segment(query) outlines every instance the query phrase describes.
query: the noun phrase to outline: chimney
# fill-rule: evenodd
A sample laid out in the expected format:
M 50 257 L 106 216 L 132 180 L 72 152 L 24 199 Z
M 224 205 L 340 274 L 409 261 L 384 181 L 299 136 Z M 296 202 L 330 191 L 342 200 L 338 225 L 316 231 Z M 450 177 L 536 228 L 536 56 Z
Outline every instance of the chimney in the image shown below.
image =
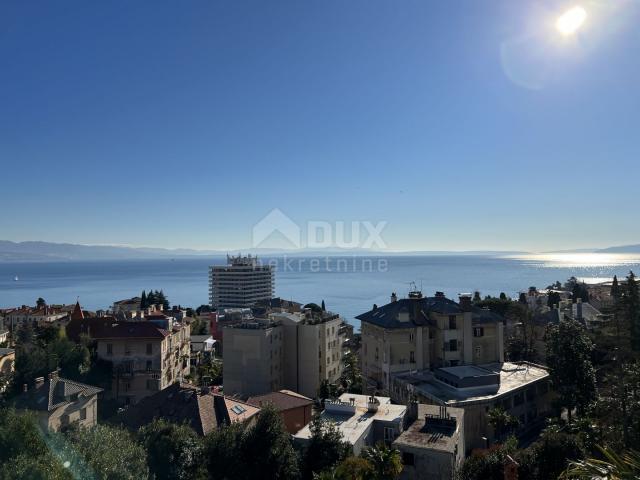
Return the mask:
M 397 300 L 397 296 L 395 292 L 392 292 L 390 299 L 391 297 L 391 303 L 396 302 Z
M 417 420 L 418 414 L 418 402 L 414 399 L 410 399 L 408 403 L 407 408 L 404 419 L 404 427 L 405 431 L 411 424 Z
M 471 311 L 472 307 L 472 297 L 470 294 L 462 293 L 460 294 L 459 295 L 459 304 L 463 311 Z

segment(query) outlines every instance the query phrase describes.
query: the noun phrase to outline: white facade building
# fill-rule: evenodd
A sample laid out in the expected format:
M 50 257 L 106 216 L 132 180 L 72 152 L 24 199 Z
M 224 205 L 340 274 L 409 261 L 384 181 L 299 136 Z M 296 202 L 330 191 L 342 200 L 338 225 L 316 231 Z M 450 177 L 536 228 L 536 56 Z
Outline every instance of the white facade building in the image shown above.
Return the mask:
M 213 308 L 242 307 L 251 307 L 261 300 L 270 300 L 274 294 L 274 272 L 272 266 L 260 264 L 255 256 L 242 256 L 227 256 L 227 265 L 216 265 L 210 267 L 210 303 Z

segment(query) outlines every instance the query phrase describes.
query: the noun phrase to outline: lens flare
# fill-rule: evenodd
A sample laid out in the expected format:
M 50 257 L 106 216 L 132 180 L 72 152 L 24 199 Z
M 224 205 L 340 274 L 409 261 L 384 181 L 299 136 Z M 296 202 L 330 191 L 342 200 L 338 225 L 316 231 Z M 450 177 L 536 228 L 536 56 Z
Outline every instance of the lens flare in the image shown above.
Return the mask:
M 568 10 L 559 17 L 556 22 L 556 28 L 561 34 L 566 36 L 574 34 L 583 24 L 585 22 L 587 15 L 585 9 L 580 6 L 575 6 Z

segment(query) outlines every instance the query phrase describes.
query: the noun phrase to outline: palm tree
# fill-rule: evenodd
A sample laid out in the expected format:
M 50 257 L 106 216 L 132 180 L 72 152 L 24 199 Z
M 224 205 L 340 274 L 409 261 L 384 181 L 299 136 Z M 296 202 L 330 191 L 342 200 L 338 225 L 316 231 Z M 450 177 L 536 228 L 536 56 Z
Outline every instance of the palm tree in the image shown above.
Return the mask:
M 637 480 L 640 476 L 640 452 L 632 450 L 625 451 L 619 454 L 606 447 L 600 449 L 605 459 L 588 458 L 583 460 L 571 462 L 569 466 L 561 476 L 560 479 L 593 480 Z
M 372 480 L 393 480 L 397 478 L 402 471 L 403 466 L 400 452 L 396 449 L 390 448 L 383 443 L 379 443 L 374 447 L 370 447 L 363 450 L 362 457 L 369 461 L 372 465 L 374 470 Z
M 329 469 L 323 471 L 319 473 L 313 473 L 313 480 L 336 480 L 339 478 L 337 474 L 335 469 Z

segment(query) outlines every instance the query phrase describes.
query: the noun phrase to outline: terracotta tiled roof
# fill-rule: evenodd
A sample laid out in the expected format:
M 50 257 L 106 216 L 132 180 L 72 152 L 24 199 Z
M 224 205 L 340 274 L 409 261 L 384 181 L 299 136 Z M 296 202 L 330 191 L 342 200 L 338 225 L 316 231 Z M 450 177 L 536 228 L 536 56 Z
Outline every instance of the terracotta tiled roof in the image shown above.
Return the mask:
M 79 301 L 77 301 L 73 311 L 71 315 L 71 320 L 81 320 L 84 318 L 84 314 L 80 306 Z
M 198 434 L 205 435 L 225 424 L 248 420 L 261 410 L 255 406 L 219 394 L 202 392 L 199 388 L 193 385 L 176 383 L 155 394 L 145 398 L 135 405 L 131 406 L 116 418 L 116 422 L 125 425 L 128 429 L 136 430 L 157 418 L 181 424 L 186 423 L 192 427 Z
M 278 411 L 283 411 L 295 408 L 302 407 L 313 404 L 313 400 L 297 393 L 287 390 L 282 390 L 277 392 L 272 392 L 267 394 L 251 397 L 246 401 L 251 404 L 262 407 L 268 404 L 272 404 Z

